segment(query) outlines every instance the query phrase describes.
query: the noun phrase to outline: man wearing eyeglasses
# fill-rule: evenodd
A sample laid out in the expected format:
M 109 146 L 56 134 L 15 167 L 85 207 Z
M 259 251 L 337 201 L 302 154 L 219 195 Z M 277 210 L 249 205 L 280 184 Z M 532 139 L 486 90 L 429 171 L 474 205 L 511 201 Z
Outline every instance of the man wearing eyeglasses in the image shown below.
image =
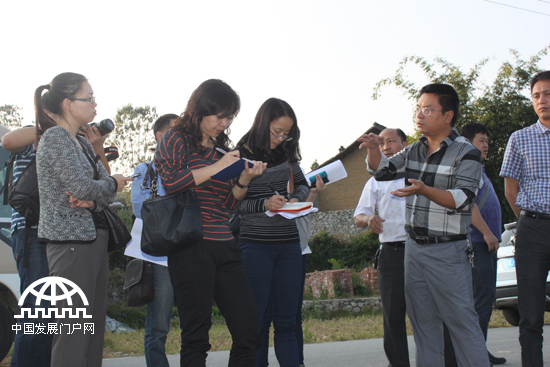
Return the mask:
M 428 84 L 420 90 L 418 103 L 415 109 L 417 130 L 423 134 L 419 140 L 390 158 L 381 155 L 379 146 L 383 141 L 375 134 L 362 135 L 358 140 L 362 143 L 359 148 L 368 148 L 367 168 L 378 181 L 386 181 L 405 177 L 405 188 L 394 190 L 392 194 L 399 197 L 406 197 L 406 224 L 407 238 L 405 248 L 405 293 L 407 310 L 413 329 L 417 352 L 417 366 L 444 366 L 443 322 L 448 327 L 456 353 L 458 364 L 464 366 L 490 366 L 484 339 L 474 307 L 470 259 L 467 252 L 470 248 L 468 238 L 472 221 L 472 210 L 480 183 L 482 169 L 479 150 L 472 145 L 453 128 L 458 118 L 459 106 L 458 94 L 452 86 L 444 84 Z
M 533 106 L 539 118 L 537 123 L 513 133 L 510 137 L 506 149 L 500 174 L 505 179 L 505 195 L 514 212 L 518 218 L 515 248 L 515 258 L 520 319 L 519 326 L 519 339 L 522 351 L 522 367 L 543 366 L 543 352 L 542 354 L 544 316 L 546 299 L 546 283 L 550 265 L 550 97 L 550 71 L 543 71 L 533 77 L 530 84 Z

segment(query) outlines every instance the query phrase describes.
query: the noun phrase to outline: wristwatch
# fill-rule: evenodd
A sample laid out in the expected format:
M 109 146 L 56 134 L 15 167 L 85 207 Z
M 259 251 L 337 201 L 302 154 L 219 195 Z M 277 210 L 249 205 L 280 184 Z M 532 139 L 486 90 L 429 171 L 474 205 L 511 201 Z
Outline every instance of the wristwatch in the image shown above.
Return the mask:
M 238 187 L 242 189 L 248 188 L 249 184 L 244 185 L 240 184 L 238 178 L 235 184 Z

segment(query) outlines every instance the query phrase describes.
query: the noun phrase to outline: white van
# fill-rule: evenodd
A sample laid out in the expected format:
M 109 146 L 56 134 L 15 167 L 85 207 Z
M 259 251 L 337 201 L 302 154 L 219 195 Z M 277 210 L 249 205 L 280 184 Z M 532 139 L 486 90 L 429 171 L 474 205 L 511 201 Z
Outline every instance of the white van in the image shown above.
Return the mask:
M 20 281 L 13 255 L 11 247 L 11 237 L 10 233 L 12 208 L 9 205 L 3 205 L 4 192 L 0 193 L 0 362 L 4 359 L 11 347 L 15 336 L 15 331 L 12 330 L 12 326 L 15 322 L 14 315 L 20 313 L 18 302 L 20 295 Z M 0 143 L 0 187 L 4 187 L 6 170 L 5 163 L 11 154 L 3 149 Z M 0 126 L 0 139 L 8 130 Z

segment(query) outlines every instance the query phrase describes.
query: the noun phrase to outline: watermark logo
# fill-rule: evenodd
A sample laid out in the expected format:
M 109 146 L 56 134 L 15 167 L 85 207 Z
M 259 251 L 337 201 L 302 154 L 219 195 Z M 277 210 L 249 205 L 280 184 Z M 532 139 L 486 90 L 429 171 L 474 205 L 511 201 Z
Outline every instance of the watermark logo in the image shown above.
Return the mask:
M 21 308 L 21 314 L 13 317 L 23 319 L 71 319 L 92 318 L 92 316 L 87 314 L 85 307 L 55 307 L 58 301 L 66 301 L 67 306 L 73 306 L 73 297 L 80 297 L 83 305 L 88 307 L 89 303 L 86 296 L 79 286 L 70 280 L 62 277 L 51 276 L 37 280 L 28 286 L 22 295 L 18 303 Z M 81 330 L 85 333 L 87 332 L 94 333 L 94 323 L 88 323 L 81 324 L 77 323 L 71 324 L 69 323 L 31 323 L 23 323 L 23 332 L 26 334 L 61 334 L 64 326 L 68 330 L 67 334 L 72 334 L 76 330 Z M 43 300 L 49 301 L 52 307 L 22 307 L 25 303 L 25 299 L 30 293 L 36 297 L 35 306 L 40 306 Z M 17 332 L 22 330 L 20 323 L 13 325 L 12 329 Z

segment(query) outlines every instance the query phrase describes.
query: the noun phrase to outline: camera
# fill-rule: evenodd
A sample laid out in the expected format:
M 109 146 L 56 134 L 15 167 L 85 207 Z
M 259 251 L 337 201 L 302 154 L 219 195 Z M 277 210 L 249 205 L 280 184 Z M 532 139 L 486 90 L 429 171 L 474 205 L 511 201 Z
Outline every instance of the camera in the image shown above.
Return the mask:
M 89 126 L 97 128 L 102 136 L 106 135 L 113 131 L 115 127 L 114 122 L 110 119 L 104 119 L 99 122 L 95 122 L 89 123 Z

